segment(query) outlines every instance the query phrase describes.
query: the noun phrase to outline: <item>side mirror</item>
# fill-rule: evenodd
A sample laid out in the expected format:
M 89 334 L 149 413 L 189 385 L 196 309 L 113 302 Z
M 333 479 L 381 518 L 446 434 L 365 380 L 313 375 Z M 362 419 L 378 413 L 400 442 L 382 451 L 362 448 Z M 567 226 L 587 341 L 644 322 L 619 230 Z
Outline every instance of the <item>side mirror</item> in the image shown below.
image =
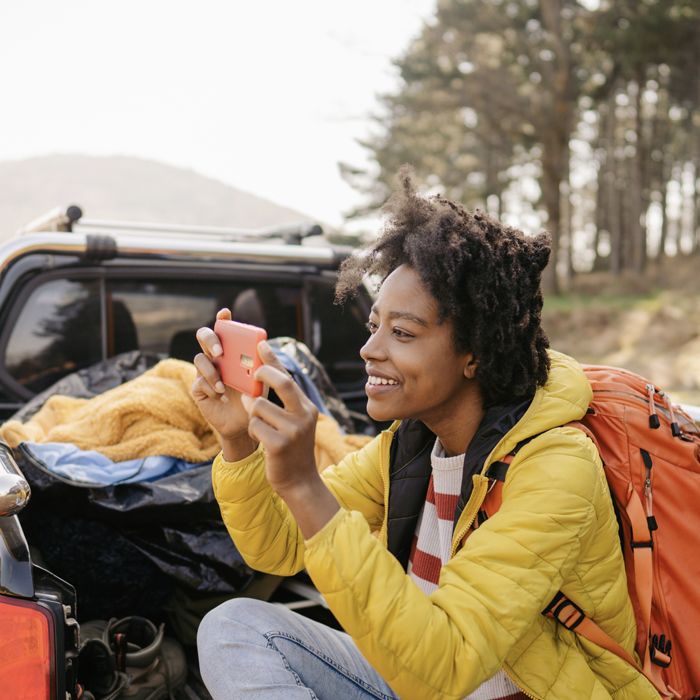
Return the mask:
M 32 494 L 28 483 L 19 469 L 8 447 L 0 443 L 0 516 L 10 516 L 19 513 L 27 504 Z

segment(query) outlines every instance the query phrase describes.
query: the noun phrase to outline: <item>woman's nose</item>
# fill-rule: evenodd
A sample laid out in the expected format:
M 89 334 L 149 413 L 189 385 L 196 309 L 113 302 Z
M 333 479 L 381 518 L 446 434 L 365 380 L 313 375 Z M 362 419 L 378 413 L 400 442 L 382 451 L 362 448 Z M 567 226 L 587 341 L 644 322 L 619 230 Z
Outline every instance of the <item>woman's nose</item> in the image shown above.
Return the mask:
M 366 362 L 372 360 L 380 361 L 381 360 L 386 359 L 386 353 L 384 348 L 384 344 L 380 330 L 378 330 L 369 336 L 366 342 L 360 350 L 360 357 Z

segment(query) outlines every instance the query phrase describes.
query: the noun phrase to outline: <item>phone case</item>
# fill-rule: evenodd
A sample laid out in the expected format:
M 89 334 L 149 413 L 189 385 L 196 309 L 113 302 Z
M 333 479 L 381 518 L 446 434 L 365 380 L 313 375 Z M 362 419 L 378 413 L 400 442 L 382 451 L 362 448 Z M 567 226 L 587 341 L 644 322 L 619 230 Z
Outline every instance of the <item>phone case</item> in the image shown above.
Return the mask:
M 263 394 L 263 384 L 253 378 L 255 371 L 263 364 L 257 352 L 257 344 L 261 341 L 267 339 L 267 333 L 264 329 L 254 326 L 233 321 L 220 319 L 215 322 L 214 330 L 220 340 L 224 354 L 214 361 L 218 369 L 224 384 L 254 398 Z

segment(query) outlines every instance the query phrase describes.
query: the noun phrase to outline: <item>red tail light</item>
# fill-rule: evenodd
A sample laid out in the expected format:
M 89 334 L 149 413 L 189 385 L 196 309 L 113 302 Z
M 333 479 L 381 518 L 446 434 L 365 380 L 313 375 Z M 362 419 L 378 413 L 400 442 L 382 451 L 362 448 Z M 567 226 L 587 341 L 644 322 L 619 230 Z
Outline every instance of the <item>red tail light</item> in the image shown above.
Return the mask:
M 54 638 L 53 621 L 49 613 L 36 603 L 0 596 L 0 696 L 17 700 L 49 700 L 53 699 L 54 655 L 53 650 Z

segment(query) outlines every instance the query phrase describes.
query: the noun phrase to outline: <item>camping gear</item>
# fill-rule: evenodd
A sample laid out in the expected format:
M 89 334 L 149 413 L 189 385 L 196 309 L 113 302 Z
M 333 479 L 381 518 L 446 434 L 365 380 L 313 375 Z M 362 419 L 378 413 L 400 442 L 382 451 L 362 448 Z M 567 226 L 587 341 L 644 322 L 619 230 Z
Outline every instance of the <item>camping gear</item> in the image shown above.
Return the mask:
M 697 632 L 700 627 L 700 599 L 697 583 L 700 578 L 700 510 L 700 431 L 690 416 L 673 404 L 667 394 L 651 382 L 631 372 L 614 367 L 583 365 L 593 390 L 593 399 L 582 421 L 568 424 L 584 431 L 595 442 L 600 454 L 618 518 L 629 591 L 637 623 L 636 652 L 641 663 L 632 657 L 589 618 L 579 606 L 559 592 L 543 612 L 563 625 L 638 667 L 664 697 L 688 700 L 700 695 L 700 647 L 697 643 Z M 496 513 L 501 504 L 503 486 L 509 466 L 522 444 L 503 460 L 492 464 L 487 475 L 492 479 L 492 485 L 479 518 L 479 524 Z

